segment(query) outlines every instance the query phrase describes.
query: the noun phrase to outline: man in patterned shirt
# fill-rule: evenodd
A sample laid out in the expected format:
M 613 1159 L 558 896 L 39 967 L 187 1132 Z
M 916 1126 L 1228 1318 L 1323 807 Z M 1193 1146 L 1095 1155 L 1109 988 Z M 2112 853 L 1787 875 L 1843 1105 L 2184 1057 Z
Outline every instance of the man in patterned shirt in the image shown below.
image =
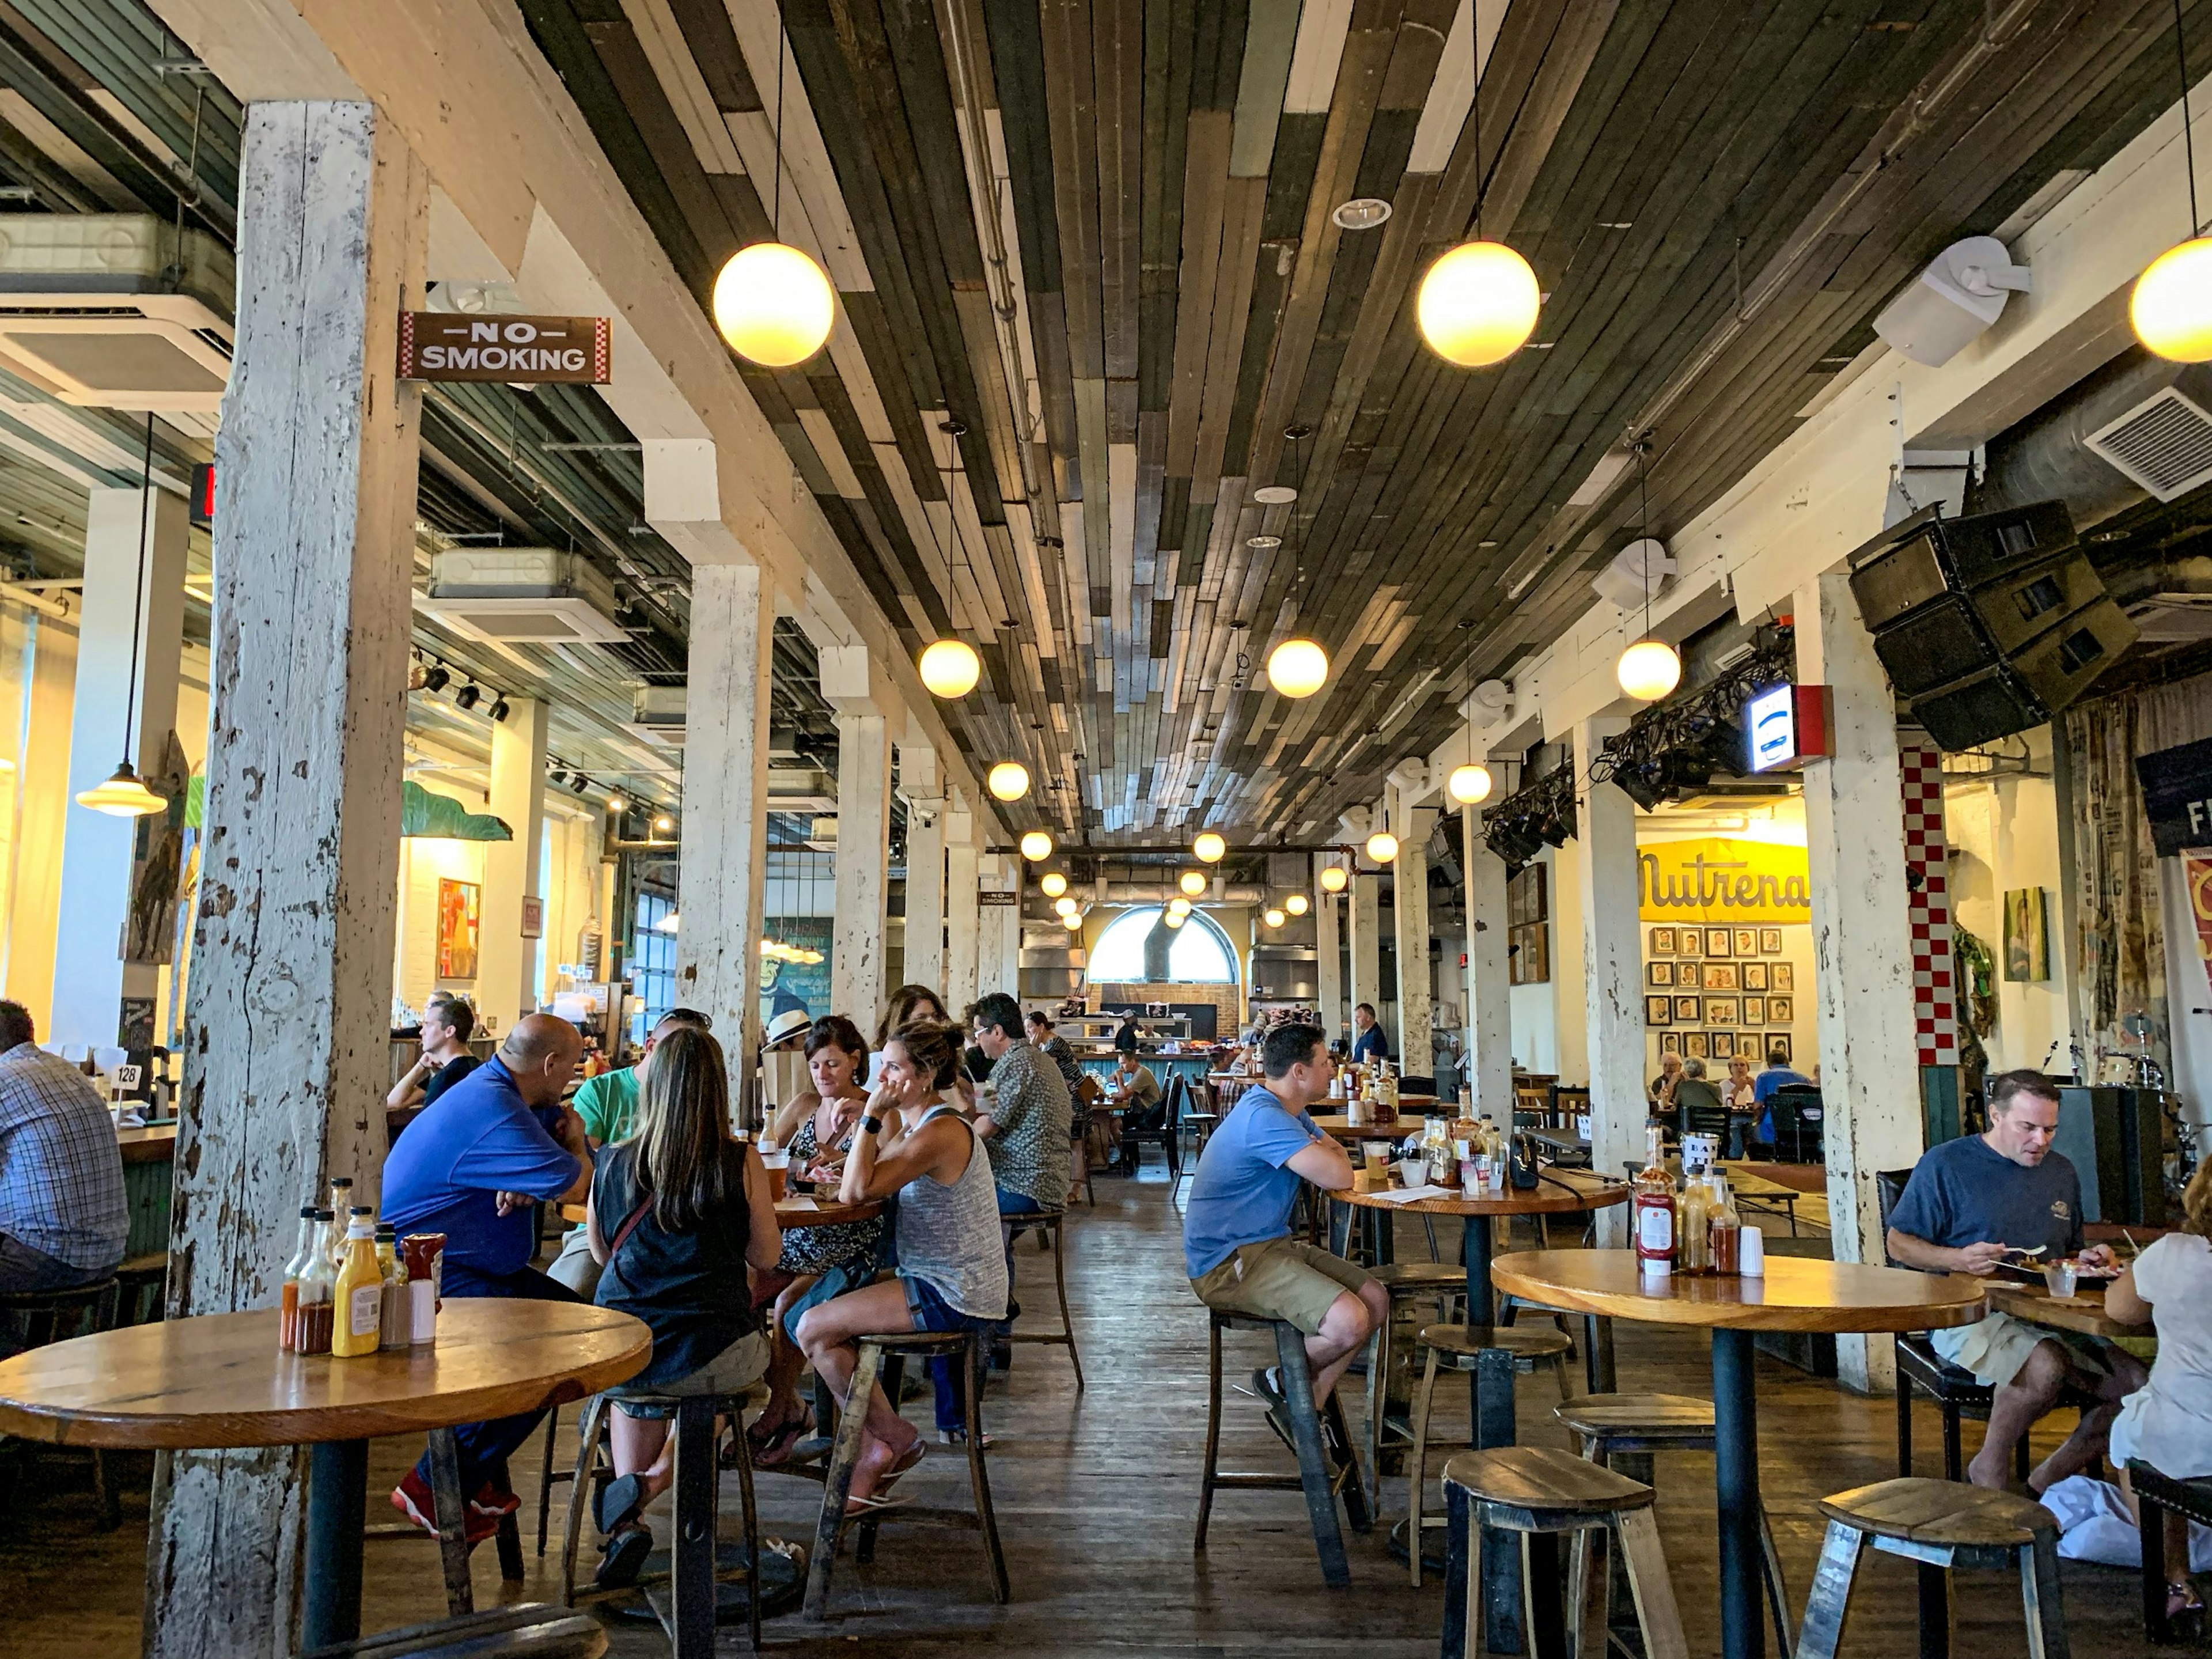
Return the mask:
M 0 1000 L 0 1292 L 63 1290 L 94 1282 L 108 1275 L 123 1258 L 129 1216 L 113 1117 L 90 1081 L 75 1066 L 35 1045 L 32 1018 L 20 1004 Z
M 1056 1066 L 1025 1039 L 1023 1011 L 1012 995 L 994 992 L 970 1006 L 966 1012 L 976 1044 L 993 1063 L 990 1082 L 994 1097 L 975 1120 L 976 1132 L 984 1138 L 997 1183 L 1000 1212 L 1012 1214 L 1063 1205 L 1068 1185 L 1068 1139 L 1072 1110 L 1069 1091 Z

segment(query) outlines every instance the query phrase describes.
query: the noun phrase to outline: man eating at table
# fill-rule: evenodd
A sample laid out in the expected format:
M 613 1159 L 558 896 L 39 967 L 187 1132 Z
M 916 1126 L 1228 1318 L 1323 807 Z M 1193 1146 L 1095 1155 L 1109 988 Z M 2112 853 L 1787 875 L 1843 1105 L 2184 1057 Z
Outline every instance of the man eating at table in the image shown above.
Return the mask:
M 440 1287 L 443 1298 L 483 1297 L 575 1302 L 575 1292 L 530 1266 L 537 1248 L 535 1202 L 583 1202 L 590 1191 L 593 1161 L 583 1123 L 561 1100 L 582 1053 L 582 1040 L 574 1025 L 551 1015 L 532 1013 L 514 1024 L 495 1057 L 428 1106 L 394 1145 L 383 1170 L 383 1217 L 400 1234 L 442 1231 L 447 1238 Z M 544 1414 L 541 1411 L 458 1428 L 461 1492 L 468 1496 L 468 1534 L 471 1544 L 495 1530 L 500 1518 L 520 1506 L 508 1482 L 507 1456 L 525 1442 Z M 427 1454 L 392 1493 L 393 1504 L 427 1530 L 434 1530 Z
M 1248 1089 L 1207 1141 L 1197 1169 L 1184 1218 L 1185 1265 L 1194 1291 L 1209 1307 L 1261 1318 L 1288 1321 L 1305 1335 L 1316 1407 L 1323 1407 L 1352 1357 L 1389 1312 L 1388 1294 L 1378 1282 L 1344 1259 L 1290 1237 L 1290 1218 L 1302 1179 L 1332 1193 L 1351 1188 L 1354 1174 L 1346 1152 L 1316 1127 L 1309 1108 L 1326 1097 L 1334 1069 L 1320 1027 L 1288 1022 L 1269 1030 L 1261 1047 L 1264 1085 Z M 1253 1385 L 1267 1402 L 1270 1423 L 1290 1442 L 1279 1367 L 1255 1371 Z
M 1988 1080 L 1989 1131 L 1938 1145 L 1923 1155 L 1889 1218 L 1887 1247 L 1895 1262 L 1926 1270 L 1989 1276 L 2010 1256 L 2038 1267 L 2070 1255 L 2087 1270 L 2110 1269 L 2115 1259 L 2105 1245 L 2082 1246 L 2080 1182 L 2069 1161 L 2051 1150 L 2060 1107 L 2056 1089 L 2040 1072 L 2014 1070 Z M 2002 1489 L 2014 1448 L 2041 1415 L 2056 1407 L 2069 1387 L 2100 1403 L 2083 1410 L 2074 1432 L 2028 1478 L 2032 1495 L 2079 1471 L 2100 1453 L 2124 1396 L 2141 1387 L 2147 1373 L 2132 1355 L 2095 1339 L 2032 1324 L 1994 1311 L 1977 1324 L 1929 1333 L 1929 1342 L 1942 1356 L 1995 1389 L 1984 1443 L 1966 1470 L 1974 1485 Z

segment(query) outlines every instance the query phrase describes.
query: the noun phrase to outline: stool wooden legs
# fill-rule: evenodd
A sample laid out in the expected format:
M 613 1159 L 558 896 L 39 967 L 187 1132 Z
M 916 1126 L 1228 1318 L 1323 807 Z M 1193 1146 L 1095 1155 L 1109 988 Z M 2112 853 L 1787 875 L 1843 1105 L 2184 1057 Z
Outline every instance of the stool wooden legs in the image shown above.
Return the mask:
M 1855 1527 L 1831 1518 L 1796 1650 L 1797 1659 L 1833 1659 L 1838 1649 L 1856 1566 L 1869 1539 Z M 2007 1552 L 2016 1558 L 2026 1627 L 2026 1651 L 2032 1659 L 2068 1659 L 2069 1648 L 2058 1583 L 2055 1532 L 2044 1531 L 2032 1542 Z M 1952 1565 L 1988 1566 L 1990 1552 L 1917 1546 L 1900 1549 L 1877 1537 L 1874 1545 L 1911 1556 L 1920 1568 L 1922 1659 L 1945 1659 L 1949 1649 L 1948 1575 Z
M 1588 1531 L 1606 1530 L 1625 1564 L 1648 1659 L 1690 1659 L 1655 1514 L 1648 1506 L 1601 1516 L 1509 1510 L 1474 1503 L 1467 1492 L 1446 1480 L 1448 1524 L 1447 1572 L 1464 1593 L 1447 1599 L 1442 1659 L 1474 1659 L 1483 1649 L 1483 1584 L 1486 1551 L 1511 1550 L 1522 1589 L 1517 1610 L 1522 1628 L 1519 1633 L 1498 1629 L 1494 1609 L 1488 1622 L 1505 1646 L 1540 1659 L 1585 1659 Z M 1574 1544 L 1564 1607 L 1559 1600 L 1560 1534 L 1572 1533 Z M 1604 1659 L 1610 1640 L 1601 1628 L 1591 1653 Z
M 1028 1343 L 1064 1346 L 1069 1354 L 1079 1393 L 1085 1388 L 1066 1288 L 1063 1245 L 1065 1227 L 1063 1216 L 1054 1218 L 1048 1224 L 1036 1227 L 1041 1247 L 1048 1243 L 1054 1260 L 1056 1293 L 1062 1322 L 1058 1333 L 1010 1331 L 1007 1339 L 1012 1343 Z M 1013 1227 L 1016 1237 L 1023 1229 L 1025 1218 L 1018 1213 L 1003 1218 Z
M 1218 1322 L 1209 1321 L 1208 1405 L 1200 1499 L 1194 1536 L 1193 1554 L 1204 1553 L 1212 1498 L 1218 1481 L 1218 1475 L 1224 1367 L 1223 1363 L 1222 1328 Z
M 453 1428 L 433 1429 L 428 1434 L 428 1449 L 434 1507 L 449 1616 L 459 1616 L 474 1612 L 466 1530 L 466 1496 L 460 1489 L 457 1441 Z
M 1654 1511 L 1647 1508 L 1622 1513 L 1614 1521 L 1613 1532 L 1620 1546 L 1645 1643 L 1647 1659 L 1688 1659 L 1688 1651 Z
M 966 1451 L 976 1514 L 996 1602 L 1004 1606 L 1011 1598 L 1010 1583 L 991 1498 L 980 1412 L 981 1389 L 980 1344 L 966 1358 L 971 1370 L 965 1410 Z M 1069 1346 L 1072 1358 L 1074 1352 L 1072 1339 Z
M 857 1357 L 835 1434 L 824 1480 L 824 1491 L 815 1547 L 810 1559 L 805 1606 L 806 1618 L 818 1620 L 825 1615 L 833 1563 L 842 1528 L 853 1477 L 862 1443 L 866 1410 L 881 1368 L 882 1350 L 863 1340 L 858 1346 Z
M 1305 1499 L 1325 1581 L 1333 1587 L 1349 1585 L 1350 1576 L 1320 1421 L 1312 1401 L 1312 1377 L 1302 1334 L 1288 1322 L 1278 1322 L 1275 1328 L 1282 1384 Z

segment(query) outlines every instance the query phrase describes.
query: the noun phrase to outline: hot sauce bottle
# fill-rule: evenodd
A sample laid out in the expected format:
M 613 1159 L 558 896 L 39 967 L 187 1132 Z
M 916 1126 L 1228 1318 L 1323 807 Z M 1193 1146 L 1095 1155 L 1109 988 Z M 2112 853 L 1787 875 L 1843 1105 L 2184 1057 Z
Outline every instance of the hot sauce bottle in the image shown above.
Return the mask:
M 1641 1271 L 1655 1273 L 1672 1273 L 1677 1245 L 1676 1209 L 1672 1179 L 1664 1163 L 1662 1129 L 1656 1123 L 1647 1125 L 1647 1164 L 1636 1180 L 1632 1206 L 1636 1251 Z

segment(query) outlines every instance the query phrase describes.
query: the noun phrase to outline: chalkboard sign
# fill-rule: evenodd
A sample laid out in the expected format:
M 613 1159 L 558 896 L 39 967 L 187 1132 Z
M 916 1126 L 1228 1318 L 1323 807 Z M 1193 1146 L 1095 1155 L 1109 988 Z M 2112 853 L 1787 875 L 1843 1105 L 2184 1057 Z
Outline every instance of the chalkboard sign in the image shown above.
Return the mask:
M 2136 757 L 2135 766 L 2144 796 L 2155 850 L 2160 856 L 2173 856 L 2185 848 L 2212 847 L 2212 738 L 2170 748 Z

